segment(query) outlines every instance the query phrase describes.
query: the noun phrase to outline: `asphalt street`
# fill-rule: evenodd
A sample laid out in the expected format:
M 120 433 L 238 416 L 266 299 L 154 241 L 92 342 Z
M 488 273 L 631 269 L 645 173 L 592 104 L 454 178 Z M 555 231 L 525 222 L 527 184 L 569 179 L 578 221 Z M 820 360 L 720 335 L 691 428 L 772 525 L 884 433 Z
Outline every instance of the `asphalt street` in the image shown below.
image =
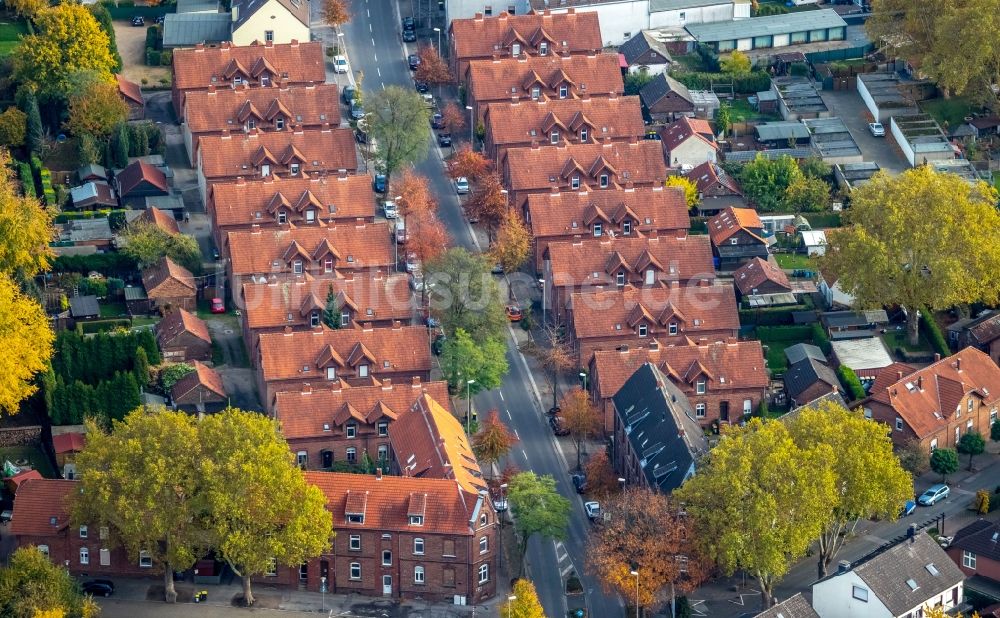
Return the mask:
M 545 539 L 533 539 L 528 551 L 529 572 L 548 616 L 563 616 L 567 610 L 563 592 L 563 578 L 574 570 L 583 577 L 590 615 L 608 618 L 621 615 L 622 605 L 617 597 L 604 595 L 595 581 L 583 574 L 585 548 L 589 523 L 584 513 L 582 503 L 571 487 L 566 461 L 558 451 L 539 404 L 537 392 L 525 360 L 517 351 L 511 332 L 507 354 L 510 371 L 499 389 L 475 397 L 475 407 L 482 412 L 497 408 L 520 439 L 512 455 L 518 468 L 555 477 L 560 493 L 570 498 L 574 506 L 567 539 L 564 544 Z M 398 5 L 390 0 L 352 0 L 352 20 L 342 28 L 353 76 L 363 75 L 362 89 L 368 91 L 393 85 L 413 88 L 413 81 L 405 59 L 407 54 L 416 52 L 417 45 L 436 43 L 421 37 L 417 43 L 403 44 L 400 31 L 401 23 Z M 450 181 L 445 174 L 441 151 L 434 142 L 428 126 L 428 138 L 431 142 L 430 155 L 415 169 L 428 179 L 439 201 L 439 216 L 457 244 L 470 250 L 478 250 L 477 241 L 463 216 L 459 200 Z

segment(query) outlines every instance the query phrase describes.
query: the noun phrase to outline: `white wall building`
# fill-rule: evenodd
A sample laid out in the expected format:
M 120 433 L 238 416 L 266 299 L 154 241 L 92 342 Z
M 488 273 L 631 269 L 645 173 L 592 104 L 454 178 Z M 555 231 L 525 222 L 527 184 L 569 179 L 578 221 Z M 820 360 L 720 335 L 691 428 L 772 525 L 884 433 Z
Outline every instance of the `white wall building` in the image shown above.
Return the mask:
M 263 43 L 287 44 L 293 41 L 310 41 L 309 14 L 309 2 L 305 0 L 245 0 L 232 3 L 232 44 L 242 46 L 249 45 L 255 41 Z
M 751 14 L 751 4 L 749 0 L 651 0 L 649 8 L 649 28 L 655 28 L 681 26 L 690 24 L 715 22 L 749 18 Z

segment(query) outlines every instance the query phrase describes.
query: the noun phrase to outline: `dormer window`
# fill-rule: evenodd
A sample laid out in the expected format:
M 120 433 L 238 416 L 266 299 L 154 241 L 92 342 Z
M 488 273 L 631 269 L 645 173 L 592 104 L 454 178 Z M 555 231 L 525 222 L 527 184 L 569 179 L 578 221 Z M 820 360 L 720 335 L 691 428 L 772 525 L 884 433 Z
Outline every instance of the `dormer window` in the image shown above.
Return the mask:
M 416 526 L 423 526 L 423 515 L 409 515 L 409 525 Z M 424 553 L 424 544 L 423 539 L 414 539 L 414 553 L 419 555 Z
M 285 224 L 287 221 L 287 213 L 283 210 L 282 210 L 277 213 L 277 222 L 280 224 Z
M 347 513 L 347 519 L 348 523 L 359 524 L 364 524 L 364 514 L 354 513 Z
M 328 367 L 326 370 L 326 376 L 328 380 L 332 381 L 337 379 L 337 372 L 335 367 Z
M 696 394 L 702 395 L 706 393 L 706 380 L 697 380 L 696 383 Z
M 731 238 L 730 240 L 730 244 L 733 245 L 739 244 L 738 243 L 738 239 L 736 238 Z
M 246 127 L 247 131 L 252 130 L 256 128 L 256 123 L 255 119 L 251 117 L 247 120 Z
M 559 97 L 560 99 L 564 99 L 568 98 L 568 86 L 564 84 L 559 86 Z
M 241 76 L 235 76 L 233 79 L 233 85 L 236 86 L 241 85 L 243 80 L 242 80 Z
M 592 227 L 593 231 L 593 236 L 598 237 L 602 236 L 603 228 L 602 223 L 598 222 L 595 222 Z
M 606 174 L 601 174 L 599 178 L 599 184 L 600 188 L 607 188 L 609 185 L 609 176 Z
M 625 275 L 624 271 L 619 271 L 616 276 L 616 283 L 618 287 L 624 287 L 625 283 Z
M 333 257 L 326 257 L 323 262 L 324 272 L 327 273 L 331 273 L 333 270 Z
M 579 189 L 580 187 L 580 177 L 578 176 L 574 176 L 571 180 L 571 188 L 574 189 Z
M 293 260 L 293 274 L 303 274 L 303 264 L 302 260 Z
M 579 134 L 580 140 L 581 142 L 585 142 L 588 141 L 589 136 L 589 132 L 587 128 L 586 127 L 582 127 Z
M 548 52 L 548 43 L 546 42 L 542 42 L 539 46 L 539 55 L 544 56 L 546 56 Z
M 290 166 L 290 173 L 293 175 L 298 175 L 300 170 L 300 164 L 296 163 L 292 163 Z
M 655 270 L 651 268 L 646 270 L 645 283 L 647 285 L 653 285 L 655 282 Z
M 357 424 L 352 422 L 345 425 L 345 434 L 346 438 L 356 438 L 357 434 Z
M 642 338 L 646 337 L 648 333 L 648 329 L 646 324 L 640 324 L 638 327 L 638 336 Z
M 263 74 L 260 78 L 260 82 L 261 86 L 266 87 L 270 86 L 270 76 L 267 74 Z
M 261 166 L 261 175 L 262 177 L 266 177 L 270 175 L 270 166 L 269 164 L 265 164 Z
M 383 437 L 388 435 L 388 421 L 380 421 L 377 425 L 377 432 L 378 436 L 383 436 Z
M 320 324 L 320 316 L 318 311 L 312 311 L 310 317 L 310 323 L 311 327 L 318 327 Z
M 316 213 L 315 209 L 310 209 L 305 210 L 305 220 L 308 222 L 315 222 L 316 218 Z
M 626 236 L 630 235 L 632 225 L 630 220 L 625 220 L 622 224 L 622 234 Z
M 668 325 L 668 334 L 671 335 L 677 335 L 678 333 L 678 324 L 673 322 Z
M 346 326 L 349 324 L 350 320 L 350 313 L 347 311 L 343 311 L 341 314 L 341 326 Z
M 540 97 L 541 92 L 540 91 L 540 87 L 536 86 L 535 86 L 531 88 L 531 96 L 532 100 L 538 100 Z
M 283 130 L 285 125 L 285 121 L 284 117 L 278 115 L 275 119 L 275 126 L 276 130 Z
M 363 378 L 369 376 L 369 368 L 368 364 L 358 365 L 358 375 Z
M 520 55 L 521 51 L 521 45 L 518 43 L 514 43 L 512 46 L 512 50 L 511 52 L 513 57 L 517 57 Z
M 559 132 L 556 130 L 554 130 L 550 132 L 550 143 L 553 144 L 557 144 L 559 141 Z

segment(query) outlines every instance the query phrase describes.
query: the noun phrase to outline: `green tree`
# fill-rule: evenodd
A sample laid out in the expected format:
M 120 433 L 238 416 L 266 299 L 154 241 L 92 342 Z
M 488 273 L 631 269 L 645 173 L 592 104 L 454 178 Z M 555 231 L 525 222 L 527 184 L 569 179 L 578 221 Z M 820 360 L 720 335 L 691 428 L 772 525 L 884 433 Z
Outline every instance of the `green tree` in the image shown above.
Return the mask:
M 15 80 L 32 88 L 45 101 L 63 101 L 69 90 L 69 75 L 81 70 L 94 70 L 102 81 L 113 83 L 113 70 L 117 66 L 110 50 L 110 40 L 92 13 L 83 4 L 65 3 L 40 11 L 35 18 L 36 34 L 24 36 L 13 54 Z
M 53 252 L 49 245 L 53 237 L 53 213 L 49 210 L 42 208 L 37 199 L 20 196 L 17 192 L 9 165 L 11 159 L 5 150 L 0 149 L 0 272 L 7 273 L 18 280 L 27 280 L 50 267 Z
M 26 145 L 32 154 L 38 155 L 41 151 L 44 137 L 44 129 L 42 124 L 40 112 L 36 96 L 30 88 L 23 87 L 18 89 L 17 95 L 19 99 L 19 107 L 26 115 Z
M 508 618 L 545 618 L 544 610 L 539 600 L 534 586 L 531 581 L 523 578 L 515 581 L 512 591 L 512 595 L 499 607 L 499 615 Z
M 122 235 L 124 243 L 123 252 L 136 260 L 141 268 L 154 264 L 165 256 L 196 274 L 201 271 L 201 251 L 197 241 L 194 237 L 183 234 L 172 235 L 156 225 L 149 223 L 136 223 L 128 226 Z
M 463 248 L 452 248 L 436 259 L 425 265 L 426 280 L 430 293 L 430 311 L 441 323 L 446 333 L 451 337 L 459 327 L 466 331 L 476 343 L 482 343 L 490 339 L 501 340 L 507 323 L 499 287 L 490 273 L 490 266 L 482 255 L 471 254 Z
M 66 569 L 54 563 L 33 545 L 15 550 L 5 568 L 0 569 L 0 614 L 8 618 L 96 618 L 101 612 L 92 598 L 81 593 L 77 582 Z
M 135 357 L 133 364 L 133 372 L 135 376 L 137 384 L 141 387 L 143 387 L 149 383 L 149 363 L 147 355 L 144 349 L 140 347 L 136 350 Z
M 721 59 L 720 66 L 723 72 L 728 74 L 739 75 L 750 73 L 752 69 L 752 63 L 749 57 L 743 52 L 738 50 L 734 50 L 727 56 Z
M 431 113 L 418 92 L 396 86 L 390 86 L 366 96 L 366 107 L 370 132 L 377 143 L 376 157 L 387 178 L 385 183 L 390 184 L 392 174 L 401 169 L 405 165 L 420 162 L 426 157 L 428 150 L 427 128 Z
M 732 128 L 732 106 L 727 102 L 722 102 L 716 116 L 716 124 L 720 134 L 725 135 Z
M 831 505 L 837 500 L 833 472 L 828 462 L 836 457 L 828 445 L 819 445 L 807 451 L 797 446 L 785 424 L 778 421 L 753 420 L 744 427 L 731 429 L 707 456 L 699 471 L 673 494 L 693 519 L 695 538 L 705 556 L 715 561 L 727 575 L 742 568 L 759 580 L 765 609 L 773 604 L 775 586 L 824 530 L 829 521 Z
M 991 187 L 981 182 L 971 185 L 957 175 L 937 172 L 927 166 L 920 166 L 893 177 L 880 173 L 852 194 L 852 207 L 844 214 L 848 226 L 831 231 L 828 237 L 829 247 L 821 261 L 824 271 L 838 275 L 840 286 L 855 297 L 859 309 L 901 304 L 907 311 L 907 323 L 910 342 L 915 345 L 919 338 L 919 308 L 925 306 L 941 311 L 958 304 L 980 301 L 994 305 L 1000 296 L 1000 279 L 994 275 L 1000 271 L 1000 213 L 996 210 L 997 194 Z
M 640 70 L 636 72 L 630 72 L 625 76 L 624 83 L 624 94 L 630 96 L 635 96 L 649 83 L 655 78 L 648 70 Z
M 825 210 L 830 204 L 830 191 L 829 186 L 824 180 L 802 176 L 794 180 L 785 190 L 782 207 L 785 212 L 817 212 Z
M 832 175 L 832 167 L 817 156 L 811 156 L 799 162 L 800 169 L 806 177 L 817 179 L 829 179 Z
M 166 602 L 176 602 L 173 572 L 189 569 L 212 545 L 212 540 L 204 528 L 203 519 L 209 506 L 200 487 L 203 482 L 201 446 L 196 419 L 182 412 L 140 409 L 128 415 L 124 421 L 114 422 L 110 433 L 105 433 L 92 421 L 87 422 L 87 444 L 76 460 L 81 480 L 81 489 L 73 504 L 73 521 L 110 527 L 113 532 L 111 538 L 123 544 L 132 559 L 138 561 L 140 552 L 144 552 L 162 569 Z
M 160 381 L 164 390 L 169 392 L 177 382 L 189 374 L 196 370 L 192 365 L 185 363 L 177 363 L 171 364 L 163 368 L 160 372 Z
M 928 448 L 919 441 L 920 440 L 912 439 L 903 444 L 897 451 L 901 466 L 914 477 L 921 476 L 929 470 L 930 453 Z
M 108 145 L 110 155 L 109 160 L 109 165 L 113 167 L 124 168 L 128 163 L 130 145 L 127 124 L 121 123 L 115 128 Z
M 69 95 L 69 117 L 65 124 L 65 128 L 75 135 L 89 134 L 102 140 L 127 119 L 129 108 L 119 94 L 116 85 L 102 81 L 96 81 L 87 85 L 80 90 Z
M 932 471 L 941 475 L 942 482 L 946 481 L 947 476 L 957 471 L 959 467 L 958 455 L 954 449 L 946 448 L 937 448 L 931 453 L 930 460 L 930 467 Z
M 509 368 L 506 359 L 506 348 L 502 340 L 493 338 L 478 343 L 460 326 L 452 336 L 446 338 L 442 347 L 441 360 L 441 370 L 452 391 L 463 397 L 469 394 L 474 395 L 479 392 L 493 389 L 498 387 Z M 467 380 L 475 380 L 470 386 Z
M 109 37 L 109 48 L 115 64 L 112 68 L 112 72 L 117 74 L 121 72 L 123 66 L 123 62 L 117 46 L 116 37 L 113 27 L 112 18 L 106 6 L 100 3 L 96 3 L 88 6 L 91 12 L 101 27 L 102 31 Z
M 19 411 L 21 401 L 37 391 L 35 376 L 47 367 L 52 351 L 53 335 L 44 310 L 38 302 L 22 293 L 16 283 L 8 275 L 0 273 L 0 348 L 5 352 L 0 357 L 0 413 L 15 414 Z
M 509 499 L 515 522 L 520 560 L 522 565 L 530 538 L 535 535 L 556 540 L 565 539 L 570 515 L 570 501 L 559 494 L 556 488 L 555 481 L 551 476 L 539 476 L 532 472 L 523 472 L 513 476 L 509 482 Z
M 472 447 L 480 463 L 484 464 L 488 467 L 491 477 L 493 464 L 497 464 L 511 449 L 518 439 L 503 423 L 500 419 L 498 411 L 495 409 L 490 411 L 486 418 L 480 425 L 479 430 L 472 438 Z
M 17 148 L 23 145 L 26 139 L 27 123 L 27 115 L 16 107 L 8 107 L 0 116 L 0 146 Z
M 243 580 L 243 601 L 248 607 L 254 603 L 250 578 L 267 572 L 273 565 L 298 566 L 328 550 L 333 533 L 331 513 L 326 509 L 326 498 L 318 487 L 308 484 L 302 471 L 295 465 L 294 458 L 275 421 L 260 414 L 229 408 L 221 413 L 204 417 L 198 428 L 204 451 L 202 460 L 205 500 L 208 509 L 212 536 L 216 539 L 215 551 Z
M 985 450 L 986 443 L 982 434 L 975 430 L 970 430 L 961 436 L 957 446 L 957 452 L 969 455 L 968 471 L 973 471 L 973 458 L 977 455 L 982 454 Z
M 832 457 L 824 462 L 833 474 L 836 497 L 830 504 L 832 511 L 818 540 L 818 578 L 824 577 L 848 535 L 860 519 L 895 519 L 904 503 L 913 496 L 912 478 L 901 466 L 893 450 L 893 445 L 882 424 L 864 417 L 860 410 L 852 411 L 834 403 L 826 403 L 818 406 L 805 408 L 788 422 L 788 428 L 797 446 L 807 452 L 822 446 L 828 446 Z
M 31 21 L 41 10 L 49 7 L 47 0 L 7 0 L 5 3 L 8 7 L 19 15 Z
M 739 178 L 746 196 L 752 202 L 762 211 L 767 212 L 780 211 L 785 201 L 786 190 L 803 175 L 799 167 L 791 157 L 785 156 L 772 160 L 758 154 L 754 160 L 744 165 L 740 173 Z
M 329 286 L 322 318 L 325 325 L 332 329 L 341 329 L 341 311 L 332 284 Z

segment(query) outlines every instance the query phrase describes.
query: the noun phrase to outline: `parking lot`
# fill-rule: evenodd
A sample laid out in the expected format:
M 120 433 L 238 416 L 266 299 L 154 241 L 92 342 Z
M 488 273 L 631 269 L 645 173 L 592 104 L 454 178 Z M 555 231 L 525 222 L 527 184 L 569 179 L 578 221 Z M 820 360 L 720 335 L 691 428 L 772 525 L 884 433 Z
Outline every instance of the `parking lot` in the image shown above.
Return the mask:
M 885 124 L 886 137 L 875 137 L 869 132 L 867 124 L 871 121 L 869 112 L 856 90 L 821 90 L 820 94 L 833 116 L 838 117 L 844 122 L 861 151 L 865 161 L 872 161 L 891 174 L 899 174 L 910 167 L 891 137 L 888 124 Z

